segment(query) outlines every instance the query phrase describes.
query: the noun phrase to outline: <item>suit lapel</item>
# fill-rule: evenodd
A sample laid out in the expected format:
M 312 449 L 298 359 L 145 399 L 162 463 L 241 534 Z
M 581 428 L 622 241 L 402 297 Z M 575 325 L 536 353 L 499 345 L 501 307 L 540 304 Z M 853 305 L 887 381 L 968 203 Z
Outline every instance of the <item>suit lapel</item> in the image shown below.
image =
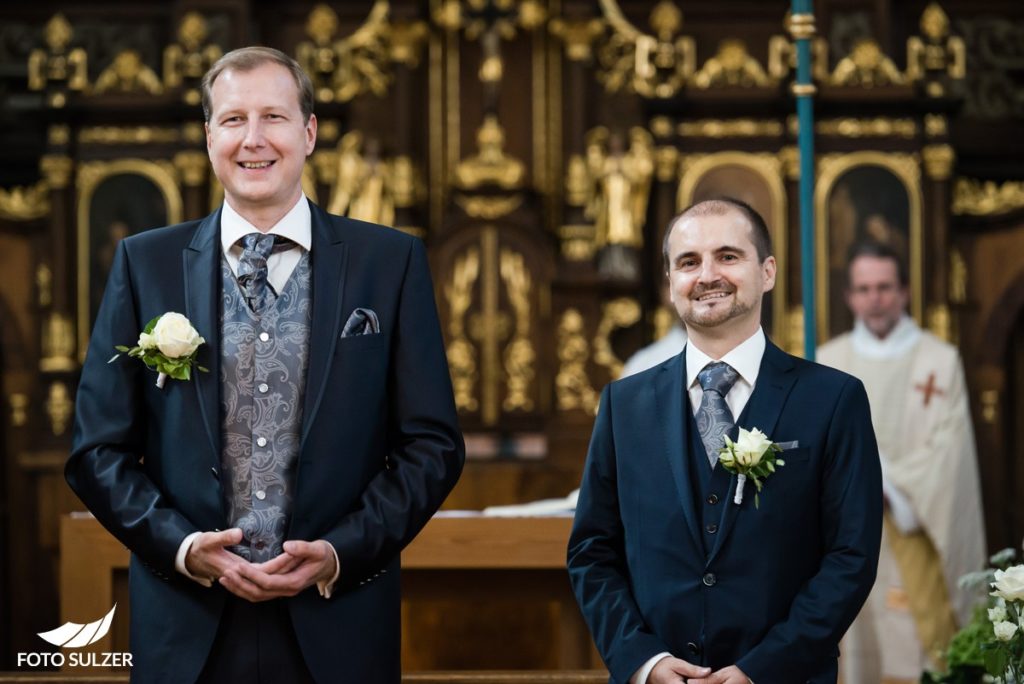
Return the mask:
M 689 429 L 685 414 L 688 405 L 684 400 L 684 377 L 683 366 L 684 352 L 661 366 L 654 382 L 656 413 L 659 417 L 665 441 L 665 455 L 668 459 L 687 525 L 696 548 L 702 550 L 702 545 L 693 493 L 693 489 L 686 460 L 689 456 Z
M 220 258 L 222 251 L 219 243 L 220 209 L 201 222 L 190 244 L 183 252 L 184 283 L 186 307 L 186 315 L 206 342 L 200 350 L 196 362 L 210 370 L 207 374 L 197 370 L 192 376 L 202 416 L 215 464 L 219 467 L 220 457 L 219 395 L 220 373 L 220 332 L 219 328 Z
M 312 223 L 312 248 L 311 252 L 313 287 L 313 312 L 309 343 L 310 349 L 304 400 L 302 440 L 304 444 L 323 397 L 340 329 L 347 257 L 347 245 L 343 242 L 340 229 L 330 216 L 314 203 L 310 202 Z
M 767 341 L 756 384 L 747 406 L 737 423 L 741 427 L 748 430 L 756 427 L 766 434 L 769 439 L 775 439 L 773 433 L 797 374 L 793 372 L 793 360 L 769 341 Z M 744 506 L 738 506 L 732 503 L 736 485 L 736 475 L 731 480 L 727 503 L 720 526 L 720 532 L 708 560 L 712 562 L 724 543 L 734 524 L 739 510 L 750 505 L 746 502 L 753 499 L 753 483 L 746 488 Z

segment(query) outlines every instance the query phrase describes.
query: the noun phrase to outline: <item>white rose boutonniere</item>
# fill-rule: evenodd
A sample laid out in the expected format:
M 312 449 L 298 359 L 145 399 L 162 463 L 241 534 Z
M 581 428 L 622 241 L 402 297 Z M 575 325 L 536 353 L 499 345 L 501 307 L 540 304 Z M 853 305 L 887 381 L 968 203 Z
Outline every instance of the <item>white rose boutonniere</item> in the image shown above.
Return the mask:
M 766 434 L 756 428 L 749 431 L 740 427 L 736 442 L 725 436 L 725 445 L 719 450 L 719 463 L 728 471 L 738 475 L 734 503 L 738 505 L 742 503 L 746 479 L 751 479 L 755 486 L 755 507 L 759 507 L 759 493 L 763 486 L 763 480 L 773 473 L 777 466 L 784 466 L 785 462 L 776 456 L 783 450 L 780 446 L 769 439 Z
M 150 368 L 158 372 L 156 386 L 162 389 L 167 377 L 182 380 L 190 380 L 193 366 L 204 373 L 209 370 L 194 363 L 197 351 L 205 341 L 194 328 L 188 318 L 181 314 L 173 312 L 168 312 L 149 321 L 140 335 L 136 347 L 130 347 L 119 345 L 115 347 L 119 352 L 127 353 L 130 357 L 139 358 Z M 116 354 L 109 362 L 116 360 L 121 354 Z

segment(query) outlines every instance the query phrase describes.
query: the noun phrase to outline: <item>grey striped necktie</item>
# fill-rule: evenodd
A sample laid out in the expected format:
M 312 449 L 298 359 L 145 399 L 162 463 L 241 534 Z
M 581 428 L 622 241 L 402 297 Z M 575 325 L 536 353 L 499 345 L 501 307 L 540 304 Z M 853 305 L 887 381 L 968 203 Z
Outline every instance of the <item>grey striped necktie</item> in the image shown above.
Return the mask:
M 244 249 L 238 265 L 237 278 L 241 289 L 252 311 L 260 315 L 274 299 L 274 293 L 268 282 L 268 274 L 267 259 L 275 249 L 275 245 L 290 245 L 291 241 L 272 234 L 248 233 L 240 241 Z
M 712 468 L 716 466 L 719 456 L 718 451 L 724 444 L 724 438 L 727 434 L 731 439 L 735 439 L 735 420 L 725 398 L 739 376 L 738 372 L 726 363 L 720 361 L 711 363 L 698 373 L 698 380 L 703 390 L 703 395 L 696 416 L 698 430 L 705 448 Z

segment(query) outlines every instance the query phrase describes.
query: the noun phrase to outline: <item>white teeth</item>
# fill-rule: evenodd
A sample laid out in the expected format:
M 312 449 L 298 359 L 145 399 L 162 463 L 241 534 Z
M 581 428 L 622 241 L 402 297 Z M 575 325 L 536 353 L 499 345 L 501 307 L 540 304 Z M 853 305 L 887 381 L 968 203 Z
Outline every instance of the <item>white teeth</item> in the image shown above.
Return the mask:
M 704 301 L 717 298 L 722 298 L 728 296 L 728 293 L 722 292 L 717 292 L 715 293 L 710 293 L 702 296 L 698 298 L 698 301 Z
M 261 162 L 241 162 L 243 167 L 249 169 L 255 169 L 264 168 L 270 166 L 272 162 L 266 161 Z

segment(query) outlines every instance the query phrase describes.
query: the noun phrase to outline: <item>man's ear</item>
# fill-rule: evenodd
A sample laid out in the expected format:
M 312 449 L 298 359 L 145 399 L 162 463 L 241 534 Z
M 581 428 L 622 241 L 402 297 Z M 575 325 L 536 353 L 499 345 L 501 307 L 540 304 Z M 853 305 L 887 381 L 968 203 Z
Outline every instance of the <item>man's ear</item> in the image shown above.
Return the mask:
M 774 256 L 768 256 L 762 263 L 762 267 L 765 279 L 765 282 L 763 291 L 767 292 L 773 289 L 776 281 L 777 269 L 777 263 Z
M 311 114 L 306 124 L 307 144 L 307 157 L 314 151 L 317 135 L 318 123 L 315 114 Z

